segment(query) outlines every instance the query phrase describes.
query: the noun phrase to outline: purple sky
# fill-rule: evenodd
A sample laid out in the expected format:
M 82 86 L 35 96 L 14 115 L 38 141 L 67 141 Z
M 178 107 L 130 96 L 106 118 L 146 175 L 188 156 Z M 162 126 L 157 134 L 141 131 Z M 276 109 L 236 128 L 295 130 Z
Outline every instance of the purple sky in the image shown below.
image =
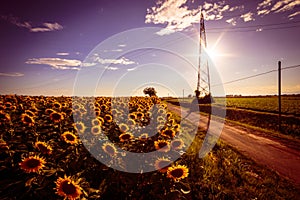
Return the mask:
M 282 0 L 276 1 L 268 0 L 238 1 L 232 0 L 224 1 L 154 0 L 137 0 L 125 1 L 121 0 L 57 1 L 18 1 L 12 0 L 0 2 L 0 54 L 0 94 L 58 95 L 72 95 L 75 78 L 83 62 L 98 44 L 115 35 L 131 29 L 145 27 L 161 27 L 160 31 L 153 35 L 159 38 L 163 46 L 167 37 L 180 32 L 196 40 L 198 36 L 199 9 L 202 7 L 206 20 L 207 39 L 209 52 L 222 81 L 226 82 L 276 69 L 278 60 L 282 60 L 282 67 L 286 67 L 300 64 L 300 49 L 299 45 L 300 25 L 300 0 Z M 275 94 L 277 90 L 276 72 L 259 77 L 224 85 L 226 94 Z M 148 56 L 134 56 L 128 53 L 114 60 L 98 56 L 97 61 L 107 66 L 105 70 L 117 72 L 122 67 L 127 67 L 127 73 L 132 72 L 130 77 L 131 83 L 137 82 L 136 89 L 142 90 L 143 85 L 133 73 L 139 65 L 147 67 L 150 61 Z M 282 71 L 283 93 L 300 93 L 299 68 Z M 196 86 L 195 84 L 192 89 L 175 87 L 179 89 L 173 93 L 162 88 L 158 88 L 158 94 L 165 97 L 168 93 L 175 94 L 182 93 L 182 89 L 186 90 L 186 95 L 192 93 Z M 121 53 L 130 45 L 125 43 L 109 47 L 108 52 Z M 157 59 L 156 65 L 151 73 L 157 73 L 159 67 L 166 63 Z M 196 82 L 197 75 L 188 74 L 183 78 Z M 105 85 L 105 91 L 113 90 L 114 85 L 108 81 Z M 113 77 L 114 73 L 108 72 L 106 78 Z M 104 91 L 96 95 L 108 95 Z M 161 57 L 172 59 L 162 53 Z M 136 36 L 142 42 L 143 36 Z M 212 85 L 220 83 L 216 80 Z

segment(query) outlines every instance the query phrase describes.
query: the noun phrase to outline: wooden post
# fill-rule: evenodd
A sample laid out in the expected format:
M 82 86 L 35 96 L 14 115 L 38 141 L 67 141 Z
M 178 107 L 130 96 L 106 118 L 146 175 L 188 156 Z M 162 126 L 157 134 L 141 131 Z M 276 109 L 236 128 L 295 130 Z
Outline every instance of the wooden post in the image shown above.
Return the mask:
M 278 118 L 279 132 L 281 132 L 281 61 L 278 61 Z

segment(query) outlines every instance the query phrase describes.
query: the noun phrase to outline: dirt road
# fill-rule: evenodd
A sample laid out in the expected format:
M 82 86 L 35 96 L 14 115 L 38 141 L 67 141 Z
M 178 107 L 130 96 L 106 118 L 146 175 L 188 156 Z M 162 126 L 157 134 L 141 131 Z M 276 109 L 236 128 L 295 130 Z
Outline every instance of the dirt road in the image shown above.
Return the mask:
M 245 155 L 251 158 L 258 163 L 266 166 L 276 171 L 281 175 L 289 179 L 294 182 L 296 186 L 300 188 L 300 143 L 293 141 L 280 139 L 269 136 L 263 132 L 226 123 L 225 124 L 221 133 L 220 138 L 222 140 L 226 143 L 236 148 L 240 152 Z M 182 113 L 184 117 L 187 113 L 186 109 L 182 108 L 182 112 L 180 107 L 169 104 L 168 108 L 178 114 Z M 198 123 L 197 113 L 192 113 L 186 118 L 193 123 Z M 200 121 L 200 126 L 204 126 L 206 125 L 204 117 L 201 116 Z M 217 126 L 215 127 L 211 127 L 212 133 L 216 132 L 218 134 Z M 222 125 L 220 123 L 214 120 L 211 124 L 218 125 Z

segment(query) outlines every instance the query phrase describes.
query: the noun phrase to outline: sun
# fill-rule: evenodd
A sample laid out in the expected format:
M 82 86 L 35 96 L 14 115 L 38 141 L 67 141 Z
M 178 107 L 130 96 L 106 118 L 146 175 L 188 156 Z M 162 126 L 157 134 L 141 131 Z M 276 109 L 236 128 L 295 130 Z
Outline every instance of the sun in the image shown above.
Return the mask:
M 216 48 L 208 48 L 207 47 L 206 52 L 210 59 L 214 62 L 217 60 L 220 55 L 220 54 Z

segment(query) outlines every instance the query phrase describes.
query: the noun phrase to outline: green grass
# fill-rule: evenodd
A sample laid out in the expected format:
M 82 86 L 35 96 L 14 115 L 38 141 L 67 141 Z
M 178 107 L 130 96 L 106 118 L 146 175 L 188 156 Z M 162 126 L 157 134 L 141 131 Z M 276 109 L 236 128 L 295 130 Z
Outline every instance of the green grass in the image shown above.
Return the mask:
M 264 97 L 227 97 L 226 100 L 226 106 L 231 107 L 241 108 L 255 110 L 271 112 L 278 112 L 278 98 L 274 96 L 266 96 Z M 282 96 L 282 113 L 288 114 L 299 115 L 300 113 L 300 96 L 293 96 L 295 97 L 287 96 Z M 222 103 L 225 99 L 221 97 L 217 97 L 215 98 L 214 99 L 216 104 Z

